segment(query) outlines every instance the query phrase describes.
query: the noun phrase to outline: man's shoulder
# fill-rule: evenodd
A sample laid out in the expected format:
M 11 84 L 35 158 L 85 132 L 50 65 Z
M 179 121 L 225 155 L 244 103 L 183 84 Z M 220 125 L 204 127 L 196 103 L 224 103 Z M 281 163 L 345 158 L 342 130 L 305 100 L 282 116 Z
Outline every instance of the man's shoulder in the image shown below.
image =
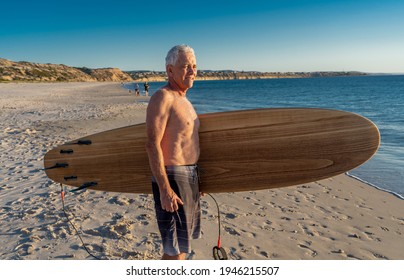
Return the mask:
M 165 105 L 171 104 L 174 102 L 175 96 L 173 92 L 163 87 L 163 88 L 158 89 L 151 97 L 149 103 L 150 104 L 167 104 Z
M 174 99 L 175 97 L 175 96 L 174 92 L 170 90 L 165 87 L 162 87 L 155 92 L 152 97 L 155 96 L 156 98 L 163 99 Z

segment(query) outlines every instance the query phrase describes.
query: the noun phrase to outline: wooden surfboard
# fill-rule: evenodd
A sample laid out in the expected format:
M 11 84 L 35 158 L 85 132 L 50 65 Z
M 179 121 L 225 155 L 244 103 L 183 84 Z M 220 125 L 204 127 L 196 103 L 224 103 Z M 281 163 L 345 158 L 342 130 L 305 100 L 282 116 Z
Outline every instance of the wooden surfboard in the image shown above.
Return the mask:
M 379 147 L 380 137 L 377 127 L 369 120 L 353 113 L 324 109 L 308 109 L 293 108 L 289 109 L 263 109 L 214 113 L 200 115 L 200 149 L 201 191 L 211 193 L 246 191 L 284 187 L 316 181 L 340 174 L 355 168 L 370 159 Z M 44 164 L 47 176 L 57 182 L 77 187 L 106 191 L 133 193 L 151 193 L 151 173 L 145 147 L 146 141 L 146 127 L 144 123 L 103 132 L 78 139 L 55 148 L 45 155 Z

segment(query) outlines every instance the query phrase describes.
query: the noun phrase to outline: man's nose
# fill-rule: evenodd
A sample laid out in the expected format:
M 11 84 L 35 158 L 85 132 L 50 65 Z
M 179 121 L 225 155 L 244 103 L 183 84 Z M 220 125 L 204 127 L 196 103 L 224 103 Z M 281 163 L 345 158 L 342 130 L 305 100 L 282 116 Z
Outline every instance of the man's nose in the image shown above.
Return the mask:
M 189 67 L 188 69 L 188 73 L 193 74 L 195 74 L 195 76 L 197 72 L 197 68 L 195 67 Z

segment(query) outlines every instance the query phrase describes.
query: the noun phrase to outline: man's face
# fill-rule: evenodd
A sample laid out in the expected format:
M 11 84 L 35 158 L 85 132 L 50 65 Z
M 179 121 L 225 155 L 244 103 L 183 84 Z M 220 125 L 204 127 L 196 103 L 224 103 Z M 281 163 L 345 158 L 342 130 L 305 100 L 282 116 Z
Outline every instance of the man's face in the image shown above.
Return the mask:
M 197 73 L 196 63 L 196 59 L 194 55 L 190 52 L 179 52 L 177 61 L 175 65 L 173 66 L 170 65 L 169 68 L 170 73 L 169 74 L 177 86 L 182 90 L 186 90 L 192 87 Z

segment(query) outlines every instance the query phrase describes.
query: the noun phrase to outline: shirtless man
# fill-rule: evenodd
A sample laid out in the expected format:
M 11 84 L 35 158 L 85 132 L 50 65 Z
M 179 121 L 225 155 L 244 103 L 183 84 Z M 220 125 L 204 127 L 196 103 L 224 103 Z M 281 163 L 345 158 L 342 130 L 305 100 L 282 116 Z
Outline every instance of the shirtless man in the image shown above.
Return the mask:
M 153 176 L 152 183 L 158 225 L 162 238 L 164 255 L 162 259 L 185 259 L 186 254 L 191 252 L 190 239 L 200 238 L 200 218 L 199 189 L 196 163 L 199 157 L 199 138 L 198 134 L 199 122 L 197 115 L 193 107 L 186 97 L 187 90 L 192 87 L 197 72 L 195 55 L 193 49 L 185 45 L 180 45 L 172 48 L 168 53 L 166 59 L 166 70 L 168 77 L 168 83 L 151 96 L 147 110 L 146 124 L 147 128 L 147 149 L 149 161 Z

